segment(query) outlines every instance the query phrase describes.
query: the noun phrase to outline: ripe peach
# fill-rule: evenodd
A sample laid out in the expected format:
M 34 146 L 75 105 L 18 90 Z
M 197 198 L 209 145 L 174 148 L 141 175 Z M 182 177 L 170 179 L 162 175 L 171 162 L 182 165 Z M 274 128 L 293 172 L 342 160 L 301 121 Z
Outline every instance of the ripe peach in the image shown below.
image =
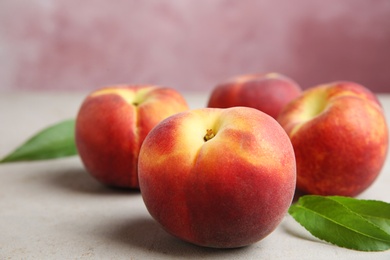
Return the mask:
M 251 74 L 238 76 L 216 86 L 211 93 L 207 106 L 215 108 L 226 108 L 236 106 L 245 106 L 255 108 L 275 118 L 276 118 L 284 106 L 290 101 L 298 96 L 302 91 L 300 86 L 293 80 L 279 73 L 270 73 L 266 74 Z
M 146 85 L 135 86 L 115 85 L 93 91 L 83 102 L 77 116 L 75 130 L 75 139 L 79 155 L 87 171 L 100 182 L 110 186 L 130 188 L 138 188 L 137 165 L 139 150 L 144 138 L 155 125 L 167 117 L 188 109 L 187 103 L 181 95 L 173 89 Z
M 310 194 L 356 196 L 370 186 L 379 174 L 385 160 L 388 147 L 388 130 L 382 107 L 374 94 L 362 85 L 352 82 L 335 82 L 317 86 L 304 91 L 302 95 L 288 104 L 279 116 L 278 120 L 290 137 L 295 151 L 297 166 L 297 189 Z
M 155 127 L 146 138 L 140 150 L 139 163 L 139 180 L 142 197 L 149 212 L 169 233 L 186 241 L 203 246 L 221 248 L 241 247 L 257 242 L 272 232 L 282 220 L 291 203 L 295 189 L 296 171 L 295 159 L 291 142 L 282 127 L 273 118 L 258 110 L 246 107 L 237 107 L 228 109 L 206 108 L 179 113 L 164 120 Z

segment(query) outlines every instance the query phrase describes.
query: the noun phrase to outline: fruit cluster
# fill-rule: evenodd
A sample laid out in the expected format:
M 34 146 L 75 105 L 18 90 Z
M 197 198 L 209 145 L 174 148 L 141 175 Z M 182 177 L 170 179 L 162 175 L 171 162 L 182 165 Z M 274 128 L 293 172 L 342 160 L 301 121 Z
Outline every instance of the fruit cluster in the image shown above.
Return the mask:
M 152 216 L 166 231 L 186 241 L 203 246 L 222 248 L 242 247 L 257 242 L 272 232 L 282 220 L 292 201 L 296 189 L 309 194 L 355 196 L 368 188 L 379 174 L 386 157 L 388 145 L 388 130 L 382 107 L 373 93 L 361 85 L 351 82 L 337 82 L 316 86 L 303 91 L 299 85 L 291 79 L 278 73 L 239 76 L 217 86 L 212 91 L 206 108 L 190 109 L 182 96 L 174 89 L 157 86 L 110 86 L 93 92 L 84 101 L 77 116 L 76 125 L 76 144 L 80 157 L 88 172 L 102 183 L 110 186 L 140 189 L 145 205 Z

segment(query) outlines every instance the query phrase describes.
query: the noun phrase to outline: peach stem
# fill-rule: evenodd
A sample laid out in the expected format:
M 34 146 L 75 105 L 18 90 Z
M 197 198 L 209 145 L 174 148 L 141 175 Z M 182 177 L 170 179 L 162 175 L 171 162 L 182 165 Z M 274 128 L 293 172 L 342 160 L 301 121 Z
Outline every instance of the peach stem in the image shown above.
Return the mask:
M 207 141 L 211 139 L 215 136 L 214 131 L 211 129 L 207 129 L 206 131 L 206 135 L 204 137 L 204 141 Z

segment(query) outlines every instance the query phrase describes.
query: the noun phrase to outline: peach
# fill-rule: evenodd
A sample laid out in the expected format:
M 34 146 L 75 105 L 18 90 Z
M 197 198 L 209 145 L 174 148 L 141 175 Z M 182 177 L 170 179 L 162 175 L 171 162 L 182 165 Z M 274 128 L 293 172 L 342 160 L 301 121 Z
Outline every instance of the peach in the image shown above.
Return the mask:
M 215 108 L 225 108 L 237 106 L 243 106 L 255 108 L 270 115 L 276 119 L 278 115 L 285 105 L 293 99 L 297 97 L 302 91 L 300 86 L 293 80 L 279 73 L 268 73 L 266 74 L 251 74 L 238 76 L 216 86 L 211 93 L 207 106 Z
M 295 189 L 296 173 L 295 159 L 291 142 L 282 127 L 273 118 L 258 110 L 246 107 L 226 108 L 228 109 L 206 108 L 188 111 L 174 115 L 162 121 L 147 136 L 140 150 L 139 163 L 139 180 L 141 193 L 146 206 L 153 218 L 169 233 L 186 241 L 202 246 L 220 248 L 230 248 L 246 246 L 262 239 L 272 232 L 284 217 L 291 203 Z
M 128 188 L 139 188 L 138 180 L 137 167 L 139 149 L 144 139 L 151 129 L 161 121 L 167 117 L 179 112 L 187 110 L 188 106 L 184 98 L 175 89 L 146 85 L 133 86 L 125 85 L 115 85 L 106 87 L 92 92 L 86 98 L 81 105 L 76 119 L 75 136 L 76 145 L 81 159 L 88 172 L 100 182 L 110 186 Z
M 340 81 L 317 86 L 304 91 L 301 96 L 289 103 L 281 113 L 278 120 L 289 136 L 293 145 L 296 157 L 297 169 L 297 188 L 306 193 L 321 195 L 357 196 L 371 185 L 380 172 L 386 157 L 388 146 L 388 129 L 383 110 L 376 96 L 369 90 L 363 86 L 354 82 Z

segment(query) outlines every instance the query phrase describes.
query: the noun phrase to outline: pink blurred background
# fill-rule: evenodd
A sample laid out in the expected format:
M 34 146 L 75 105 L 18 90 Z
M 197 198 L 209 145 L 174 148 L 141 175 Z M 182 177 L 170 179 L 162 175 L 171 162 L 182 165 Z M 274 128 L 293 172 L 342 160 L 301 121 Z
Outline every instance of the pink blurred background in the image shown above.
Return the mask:
M 179 0 L 112 0 L 0 0 L 0 90 L 22 89 L 27 90 L 85 90 L 118 83 L 146 83 L 170 86 L 180 90 L 209 91 L 218 83 L 235 75 L 257 72 L 279 72 L 296 80 L 303 88 L 336 80 L 352 80 L 362 84 L 376 92 L 390 92 L 390 0 L 273 0 L 243 1 L 223 0 L 201 1 Z

